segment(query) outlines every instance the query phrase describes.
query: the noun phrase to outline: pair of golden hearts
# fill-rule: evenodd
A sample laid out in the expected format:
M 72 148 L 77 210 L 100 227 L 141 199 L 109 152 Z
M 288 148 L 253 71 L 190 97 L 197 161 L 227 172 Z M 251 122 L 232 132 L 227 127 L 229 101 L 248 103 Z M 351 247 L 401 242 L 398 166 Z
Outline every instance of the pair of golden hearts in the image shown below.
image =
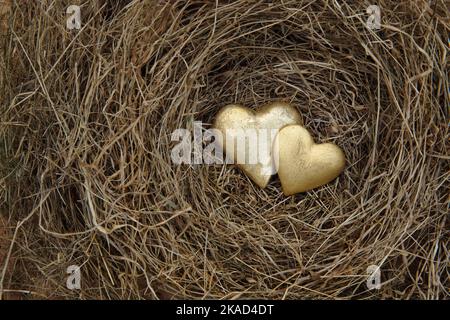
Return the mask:
M 325 184 L 336 178 L 343 171 L 345 164 L 345 156 L 341 149 L 333 143 L 316 144 L 309 133 L 303 126 L 302 118 L 295 108 L 284 102 L 275 102 L 265 106 L 256 112 L 240 105 L 228 105 L 221 109 L 215 120 L 214 127 L 222 132 L 224 136 L 231 133 L 237 129 L 274 129 L 279 130 L 275 138 L 271 141 L 270 148 L 275 144 L 277 149 L 277 156 L 265 163 L 249 164 L 237 164 L 256 184 L 262 188 L 266 187 L 271 177 L 272 166 L 274 167 L 279 176 L 284 194 L 289 195 L 310 190 Z M 227 155 L 231 155 L 233 159 L 237 159 L 236 151 L 233 145 L 227 148 L 227 144 L 223 143 L 221 145 Z M 231 139 L 237 139 L 236 135 Z M 248 149 L 242 151 L 248 152 Z

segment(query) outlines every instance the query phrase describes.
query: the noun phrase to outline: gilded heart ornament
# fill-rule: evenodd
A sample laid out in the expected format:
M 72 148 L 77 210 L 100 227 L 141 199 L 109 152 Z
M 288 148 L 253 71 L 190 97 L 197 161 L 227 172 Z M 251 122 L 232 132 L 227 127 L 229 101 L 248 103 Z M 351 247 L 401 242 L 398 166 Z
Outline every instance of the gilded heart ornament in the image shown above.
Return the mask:
M 342 150 L 336 145 L 331 143 L 315 144 L 313 139 L 307 130 L 303 126 L 297 125 L 288 125 L 281 129 L 274 142 L 273 149 L 273 154 L 278 154 L 274 159 L 283 191 L 285 195 L 290 195 L 310 190 L 328 183 L 334 179 L 343 171 L 345 164 L 345 156 Z
M 262 188 L 266 187 L 271 177 L 275 172 L 275 168 L 272 154 L 272 146 L 275 139 L 276 135 L 283 126 L 296 124 L 299 125 L 303 124 L 302 118 L 298 111 L 292 106 L 287 103 L 281 102 L 276 102 L 263 106 L 259 110 L 254 111 L 241 105 L 234 104 L 223 107 L 219 112 L 216 117 L 213 127 L 221 132 L 224 138 L 219 143 L 227 156 L 236 159 L 247 159 L 242 163 L 236 163 L 256 184 Z M 249 136 L 248 132 L 253 130 L 261 133 L 267 133 L 267 135 L 261 135 L 263 144 L 258 144 L 257 154 L 263 158 L 258 157 L 256 162 L 247 161 L 250 153 L 256 148 L 256 144 L 247 141 L 244 148 L 237 148 L 238 140 L 242 138 L 242 132 L 248 135 L 243 138 L 249 141 Z

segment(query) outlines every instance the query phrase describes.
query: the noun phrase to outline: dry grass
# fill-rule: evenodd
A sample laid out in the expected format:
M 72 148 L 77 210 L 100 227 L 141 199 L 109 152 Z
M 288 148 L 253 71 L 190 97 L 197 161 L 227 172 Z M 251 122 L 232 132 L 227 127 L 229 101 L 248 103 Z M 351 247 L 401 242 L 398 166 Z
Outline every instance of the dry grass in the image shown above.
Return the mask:
M 6 258 L 0 270 L 13 270 L 0 278 L 0 290 L 24 290 L 23 298 L 268 298 L 279 299 L 332 298 L 400 298 L 441 299 L 449 297 L 448 245 L 449 145 L 448 43 L 449 11 L 445 1 L 380 0 L 383 27 L 379 32 L 365 28 L 367 1 L 285 0 L 266 4 L 259 1 L 82 1 L 83 30 L 70 32 L 65 28 L 65 7 L 78 1 L 15 1 L 7 34 L 2 37 L 0 82 L 2 155 L 1 169 L 2 215 L 10 222 L 10 258 Z M 254 107 L 277 99 L 292 102 L 302 114 L 306 125 L 319 142 L 332 141 L 344 149 L 348 162 L 345 172 L 333 182 L 314 191 L 290 197 L 283 196 L 278 179 L 274 178 L 267 189 L 261 190 L 233 166 L 176 166 L 170 160 L 171 134 L 175 128 L 191 128 L 193 120 L 210 123 L 221 106 L 235 102 Z M 73 264 L 82 266 L 82 291 L 70 291 L 65 287 L 66 267 Z M 383 285 L 379 291 L 369 291 L 366 286 L 366 270 L 369 265 L 381 265 Z

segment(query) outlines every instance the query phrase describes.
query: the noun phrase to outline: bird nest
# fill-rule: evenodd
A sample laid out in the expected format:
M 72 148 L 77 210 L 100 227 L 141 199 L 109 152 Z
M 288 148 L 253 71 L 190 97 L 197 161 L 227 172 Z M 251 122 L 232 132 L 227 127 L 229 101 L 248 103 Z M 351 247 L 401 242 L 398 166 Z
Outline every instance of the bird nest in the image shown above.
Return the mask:
M 323 298 L 448 298 L 448 220 L 449 161 L 448 127 L 449 105 L 448 50 L 449 12 L 444 1 L 379 1 L 381 24 L 367 12 L 368 2 L 299 0 L 273 1 L 80 1 L 81 30 L 66 29 L 68 1 L 17 2 L 12 6 L 1 40 L 1 175 L 2 219 L 6 221 L 0 251 L 8 253 L 1 259 L 0 288 L 3 295 L 18 294 L 24 298 L 92 298 L 106 299 L 251 298 L 292 299 Z M 220 107 L 236 102 L 255 110 L 272 101 L 286 101 L 297 109 L 317 142 L 333 142 L 346 153 L 346 169 L 337 179 L 317 189 L 287 197 L 283 194 L 277 176 L 262 190 L 234 165 L 174 164 L 171 157 L 173 131 L 180 128 L 192 130 L 195 121 L 201 121 L 205 130 L 211 126 Z M 66 286 L 67 267 L 80 266 L 82 288 L 73 291 Z M 368 272 L 378 267 L 381 283 L 377 291 L 368 285 Z

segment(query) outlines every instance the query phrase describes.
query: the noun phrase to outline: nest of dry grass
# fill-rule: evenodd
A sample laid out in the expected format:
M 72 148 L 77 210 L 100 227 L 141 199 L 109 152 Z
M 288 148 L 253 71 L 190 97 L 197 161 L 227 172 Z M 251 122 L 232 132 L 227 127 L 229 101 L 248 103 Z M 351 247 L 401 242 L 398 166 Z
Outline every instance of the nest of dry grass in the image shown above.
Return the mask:
M 449 103 L 448 52 L 449 11 L 444 1 L 378 1 L 383 19 L 381 31 L 366 28 L 368 1 L 289 0 L 272 2 L 256 1 L 119 1 L 81 1 L 82 31 L 67 31 L 65 7 L 78 1 L 14 2 L 1 41 L 1 165 L 2 217 L 8 221 L 7 252 L 0 270 L 0 293 L 19 293 L 26 298 L 268 298 L 279 299 L 332 298 L 447 298 L 449 293 L 448 240 L 449 143 L 448 138 Z M 253 108 L 274 100 L 289 101 L 302 113 L 306 126 L 320 142 L 332 141 L 344 150 L 348 163 L 344 173 L 332 183 L 310 192 L 284 197 L 277 177 L 262 191 L 234 166 L 174 165 L 170 159 L 171 133 L 178 128 L 192 128 L 193 120 L 211 124 L 221 105 L 238 102 Z M 82 290 L 66 289 L 66 267 L 79 264 L 82 276 Z M 367 267 L 381 266 L 381 290 L 367 290 Z

